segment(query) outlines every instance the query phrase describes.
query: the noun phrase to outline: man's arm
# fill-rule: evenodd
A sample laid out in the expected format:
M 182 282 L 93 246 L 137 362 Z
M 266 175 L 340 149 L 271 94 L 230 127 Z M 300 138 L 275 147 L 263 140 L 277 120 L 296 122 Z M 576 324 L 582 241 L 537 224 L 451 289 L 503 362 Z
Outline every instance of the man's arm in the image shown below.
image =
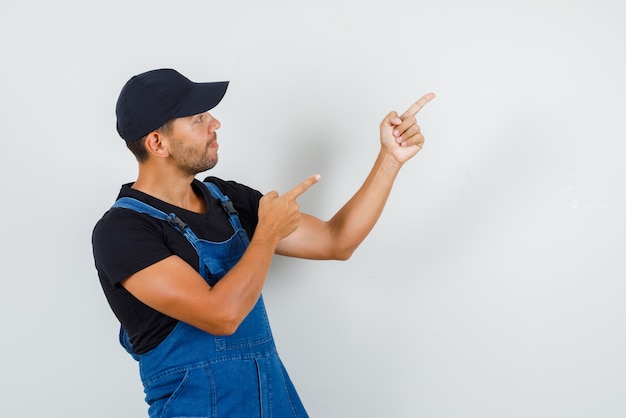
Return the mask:
M 250 244 L 239 262 L 214 286 L 210 287 L 197 271 L 178 256 L 170 256 L 138 272 L 121 282 L 122 286 L 143 303 L 164 314 L 215 335 L 227 335 L 232 334 L 254 306 L 260 295 L 278 242 L 296 229 L 300 219 L 300 213 L 296 198 L 319 180 L 319 175 L 313 175 L 290 191 L 281 196 L 274 191 L 263 196 L 259 203 L 259 221 Z
M 379 218 L 386 202 L 397 174 L 404 163 L 414 156 L 422 149 L 424 138 L 414 116 L 436 95 L 431 93 L 422 97 L 400 116 L 395 112 L 390 112 L 380 124 L 380 134 L 381 148 L 373 167 L 362 186 L 355 194 L 330 220 L 326 222 L 312 216 L 302 214 L 298 228 L 291 234 L 280 241 L 276 249 L 276 253 L 289 256 L 313 259 L 348 259 L 354 251 L 369 233 Z

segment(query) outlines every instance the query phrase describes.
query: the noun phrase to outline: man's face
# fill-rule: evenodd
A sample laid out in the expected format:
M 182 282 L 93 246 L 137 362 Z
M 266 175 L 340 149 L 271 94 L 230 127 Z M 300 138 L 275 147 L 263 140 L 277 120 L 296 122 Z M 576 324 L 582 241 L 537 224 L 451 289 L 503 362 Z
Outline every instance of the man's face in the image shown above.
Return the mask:
M 168 136 L 170 140 L 170 156 L 173 162 L 184 175 L 194 175 L 212 168 L 217 164 L 218 158 L 218 146 L 216 130 L 221 126 L 220 122 L 216 119 L 208 112 L 195 115 L 176 119 L 173 122 L 172 129 Z

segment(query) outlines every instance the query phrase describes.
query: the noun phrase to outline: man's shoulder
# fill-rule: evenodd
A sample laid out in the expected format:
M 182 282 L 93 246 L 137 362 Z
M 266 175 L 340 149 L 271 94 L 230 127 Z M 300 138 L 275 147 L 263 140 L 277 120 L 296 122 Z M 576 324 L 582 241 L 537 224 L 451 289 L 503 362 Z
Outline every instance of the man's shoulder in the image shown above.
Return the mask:
M 262 195 L 259 191 L 251 187 L 232 180 L 226 180 L 212 176 L 208 176 L 202 182 L 209 182 L 214 184 L 226 195 L 232 200 L 249 199 L 258 200 Z
M 156 219 L 146 214 L 133 210 L 122 207 L 115 207 L 113 201 L 110 208 L 108 208 L 94 226 L 92 234 L 92 239 L 96 240 L 100 238 L 106 239 L 119 234 L 125 234 L 137 232 L 139 230 L 158 232 L 161 228 L 160 222 Z M 134 194 L 130 188 L 123 188 L 118 196 L 118 199 L 130 197 L 147 203 L 140 195 Z
M 213 176 L 208 176 L 202 181 L 204 182 L 208 182 L 216 184 L 219 187 L 223 186 L 229 188 L 244 188 L 251 189 L 250 187 L 241 183 L 237 182 L 233 180 L 225 180 L 221 178 Z

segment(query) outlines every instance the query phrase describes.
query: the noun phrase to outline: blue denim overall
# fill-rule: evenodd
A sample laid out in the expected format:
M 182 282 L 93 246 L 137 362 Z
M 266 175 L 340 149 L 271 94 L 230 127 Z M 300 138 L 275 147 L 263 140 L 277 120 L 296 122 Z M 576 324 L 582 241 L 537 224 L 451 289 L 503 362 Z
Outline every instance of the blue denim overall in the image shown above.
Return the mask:
M 120 328 L 120 343 L 138 362 L 151 418 L 178 417 L 199 418 L 308 417 L 296 391 L 277 353 L 261 295 L 253 309 L 233 334 L 229 336 L 215 336 L 182 322 L 178 323 L 170 334 L 155 348 L 144 354 L 134 354 L 127 334 L 124 329 Z M 125 197 L 118 199 L 113 206 L 131 209 L 168 222 L 185 236 L 198 253 L 202 277 L 212 286 L 219 280 L 238 262 L 249 243 L 247 235 L 230 200 L 213 183 L 205 183 L 212 196 L 219 200 L 229 216 L 230 222 L 235 232 L 229 239 L 223 242 L 212 242 L 199 239 L 189 227 L 173 213 L 168 215 L 136 199 Z

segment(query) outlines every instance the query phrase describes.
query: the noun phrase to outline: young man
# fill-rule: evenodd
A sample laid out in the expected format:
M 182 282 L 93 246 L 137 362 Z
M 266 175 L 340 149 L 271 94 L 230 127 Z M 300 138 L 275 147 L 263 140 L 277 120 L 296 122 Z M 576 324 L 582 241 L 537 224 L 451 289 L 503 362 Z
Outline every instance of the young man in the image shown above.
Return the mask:
M 318 175 L 311 176 L 283 195 L 273 191 L 264 195 L 244 185 L 209 176 L 203 184 L 194 176 L 215 166 L 218 159 L 217 131 L 221 123 L 209 113 L 223 98 L 228 82 L 194 83 L 173 69 L 157 69 L 132 77 L 122 89 L 116 106 L 117 130 L 138 160 L 139 170 L 136 182 L 123 185 L 116 202 L 94 227 L 93 244 L 95 263 L 107 300 L 121 324 L 120 342 L 138 362 L 151 417 L 303 417 L 308 416 L 277 354 L 261 296 L 261 292 L 274 254 L 311 259 L 347 260 L 377 222 L 400 167 L 421 150 L 424 140 L 414 115 L 435 95 L 425 95 L 400 116 L 391 111 L 380 124 L 381 148 L 373 168 L 360 189 L 328 222 L 300 212 L 296 199 L 320 179 Z

